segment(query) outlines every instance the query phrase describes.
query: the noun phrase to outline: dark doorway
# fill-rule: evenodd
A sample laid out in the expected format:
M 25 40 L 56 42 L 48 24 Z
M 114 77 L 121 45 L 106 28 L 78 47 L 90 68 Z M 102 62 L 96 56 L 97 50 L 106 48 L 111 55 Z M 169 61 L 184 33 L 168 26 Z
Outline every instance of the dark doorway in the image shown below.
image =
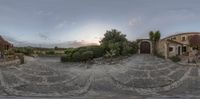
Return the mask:
M 178 55 L 180 55 L 181 49 L 180 45 L 178 48 Z
M 140 47 L 140 53 L 143 54 L 150 54 L 150 49 L 151 51 L 150 44 L 149 42 L 141 42 Z

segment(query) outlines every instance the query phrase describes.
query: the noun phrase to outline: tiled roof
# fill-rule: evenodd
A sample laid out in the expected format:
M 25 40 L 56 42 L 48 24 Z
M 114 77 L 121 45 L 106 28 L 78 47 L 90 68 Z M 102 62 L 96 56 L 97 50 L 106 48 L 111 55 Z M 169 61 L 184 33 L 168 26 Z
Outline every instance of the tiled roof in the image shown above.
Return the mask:
M 183 45 L 185 45 L 181 43 L 176 41 L 171 40 L 167 40 L 168 42 L 178 44 Z
M 13 45 L 7 41 L 1 36 L 0 37 L 0 44 L 2 44 Z
M 200 35 L 200 32 L 187 32 L 185 33 L 181 33 L 169 36 L 162 39 L 160 40 L 163 40 L 176 36 L 189 34 L 193 34 L 196 35 L 194 34 Z

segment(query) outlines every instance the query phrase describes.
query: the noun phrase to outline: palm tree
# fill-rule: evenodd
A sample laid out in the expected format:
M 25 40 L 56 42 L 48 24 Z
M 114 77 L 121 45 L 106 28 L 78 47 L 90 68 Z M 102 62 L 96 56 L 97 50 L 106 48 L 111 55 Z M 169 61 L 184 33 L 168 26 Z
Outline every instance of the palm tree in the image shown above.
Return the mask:
M 160 31 L 157 31 L 153 32 L 155 31 L 150 31 L 149 34 L 149 38 L 152 42 L 153 46 L 153 53 L 154 55 L 157 54 L 157 47 L 156 49 L 157 45 L 157 44 L 160 39 L 161 35 Z

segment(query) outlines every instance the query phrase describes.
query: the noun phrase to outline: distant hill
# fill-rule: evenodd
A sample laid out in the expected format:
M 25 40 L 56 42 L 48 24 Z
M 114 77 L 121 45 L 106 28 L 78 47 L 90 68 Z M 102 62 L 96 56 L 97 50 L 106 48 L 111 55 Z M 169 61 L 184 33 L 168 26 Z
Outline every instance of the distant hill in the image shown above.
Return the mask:
M 15 47 L 27 47 L 28 46 L 35 47 L 50 48 L 54 48 L 56 46 L 60 48 L 76 47 L 77 47 L 89 45 L 99 45 L 95 43 L 87 43 L 83 41 L 70 41 L 59 43 L 55 43 L 49 44 L 45 43 L 47 44 L 38 44 L 32 43 L 25 41 L 19 41 L 9 37 L 5 36 L 4 36 L 6 40 L 10 41 Z

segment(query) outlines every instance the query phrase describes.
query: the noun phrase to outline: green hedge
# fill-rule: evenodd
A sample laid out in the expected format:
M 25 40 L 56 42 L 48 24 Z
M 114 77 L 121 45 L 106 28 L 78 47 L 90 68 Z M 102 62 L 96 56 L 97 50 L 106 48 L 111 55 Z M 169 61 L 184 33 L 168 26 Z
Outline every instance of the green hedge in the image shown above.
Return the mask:
M 177 56 L 174 56 L 170 58 L 173 62 L 177 62 L 181 61 L 181 58 Z
M 101 57 L 104 55 L 104 51 L 102 47 L 98 46 L 83 46 L 85 47 L 74 48 L 70 48 L 66 49 L 65 53 L 66 55 L 62 57 L 61 58 L 61 62 L 85 62 L 89 60 L 93 60 L 91 59 Z
M 50 51 L 46 51 L 45 54 L 48 55 L 54 55 L 55 53 L 56 52 L 52 50 Z

